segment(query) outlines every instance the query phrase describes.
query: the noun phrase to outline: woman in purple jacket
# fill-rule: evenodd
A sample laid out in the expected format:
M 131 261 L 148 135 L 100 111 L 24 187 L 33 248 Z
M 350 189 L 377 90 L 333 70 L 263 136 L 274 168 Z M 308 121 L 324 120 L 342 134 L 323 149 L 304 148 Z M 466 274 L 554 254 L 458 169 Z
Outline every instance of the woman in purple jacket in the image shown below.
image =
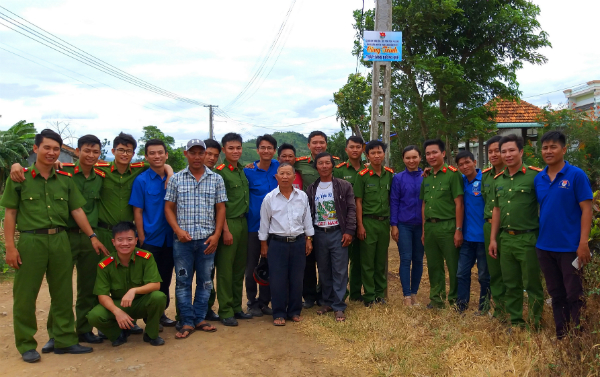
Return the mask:
M 395 175 L 392 182 L 390 202 L 391 208 L 391 216 L 390 221 L 392 238 L 397 242 L 400 258 L 400 266 L 399 273 L 403 291 L 405 305 L 410 306 L 417 304 L 416 297 L 423 271 L 424 247 L 421 240 L 422 232 L 422 217 L 421 210 L 422 202 L 419 198 L 421 184 L 423 180 L 422 171 L 419 167 L 421 160 L 421 153 L 415 145 L 409 145 L 403 151 L 403 160 L 406 166 L 405 170 Z M 412 274 L 411 271 L 411 261 L 412 263 Z

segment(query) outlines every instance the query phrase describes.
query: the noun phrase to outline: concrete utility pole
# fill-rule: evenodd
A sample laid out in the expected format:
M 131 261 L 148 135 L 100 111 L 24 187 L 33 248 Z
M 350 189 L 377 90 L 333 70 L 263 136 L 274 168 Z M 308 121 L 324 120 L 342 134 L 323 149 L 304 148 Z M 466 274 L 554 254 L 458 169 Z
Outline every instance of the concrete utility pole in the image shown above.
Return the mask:
M 218 107 L 217 105 L 204 105 L 204 107 L 208 107 L 209 109 L 209 137 L 210 139 L 214 139 L 213 117 L 213 112 L 214 112 L 213 108 Z
M 370 140 L 375 140 L 379 139 L 380 123 L 383 127 L 382 133 L 383 135 L 382 140 L 388 147 L 385 154 L 385 166 L 389 165 L 390 125 L 391 118 L 390 113 L 391 77 L 391 62 L 373 62 L 372 87 L 372 120 L 371 125 Z M 375 17 L 375 31 L 392 31 L 392 0 L 376 0 Z

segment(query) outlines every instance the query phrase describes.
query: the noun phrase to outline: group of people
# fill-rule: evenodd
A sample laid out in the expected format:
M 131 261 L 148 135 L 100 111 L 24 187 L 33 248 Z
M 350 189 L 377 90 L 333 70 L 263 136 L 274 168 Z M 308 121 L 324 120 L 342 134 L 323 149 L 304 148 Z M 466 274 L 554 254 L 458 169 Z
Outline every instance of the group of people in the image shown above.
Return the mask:
M 57 163 L 63 139 L 48 128 L 36 136 L 34 150 L 37 155 L 35 165 L 26 169 L 15 163 L 0 203 L 5 209 L 6 262 L 17 270 L 14 285 L 14 326 L 16 346 L 25 362 L 37 362 L 35 301 L 45 274 L 52 302 L 47 321 L 49 338 L 41 353 L 87 353 L 93 350 L 78 343 L 100 343 L 106 338 L 115 346 L 123 345 L 131 334 L 143 334 L 143 340 L 156 347 L 166 342 L 158 335 L 163 327 L 176 326 L 176 340 L 189 338 L 195 331 L 214 332 L 218 329 L 208 321 L 219 321 L 226 326 L 238 326 L 238 320 L 271 315 L 275 326 L 302 321 L 301 311 L 317 304 L 319 316 L 331 312 L 337 322 L 345 321 L 346 298 L 370 306 L 386 303 L 387 280 L 386 265 L 390 237 L 399 244 L 401 281 L 405 305 L 415 306 L 426 254 L 431 290 L 428 308 L 443 308 L 447 303 L 463 313 L 469 305 L 471 268 L 477 263 L 481 288 L 478 313 L 486 313 L 493 306 L 495 318 L 520 326 L 526 323 L 523 318 L 523 289 L 527 290 L 530 324 L 538 329 L 543 301 L 540 266 L 552 299 L 558 339 L 562 339 L 579 320 L 583 294 L 578 269 L 591 259 L 587 242 L 591 223 L 591 188 L 585 173 L 564 161 L 566 138 L 559 132 L 546 133 L 540 142 L 547 169 L 523 166 L 523 139 L 514 135 L 493 137 L 485 143 L 491 167 L 480 172 L 470 151 L 463 151 L 454 156 L 458 169 L 445 163 L 445 146 L 441 140 L 427 140 L 422 149 L 431 168 L 421 170 L 421 150 L 411 145 L 402 151 L 406 169 L 398 174 L 384 164 L 386 145 L 377 139 L 365 144 L 361 137 L 351 135 L 346 142 L 347 162 L 327 153 L 327 134 L 314 130 L 308 137 L 309 156 L 297 156 L 294 145 L 279 145 L 272 135 L 262 135 L 255 140 L 259 160 L 245 166 L 240 163 L 243 139 L 238 133 L 227 133 L 220 141 L 191 139 L 184 150 L 189 166 L 176 174 L 167 163 L 168 149 L 162 140 L 148 140 L 144 147 L 145 162 L 131 163 L 138 144 L 131 135 L 120 133 L 113 142 L 114 162 L 99 162 L 102 142 L 92 134 L 78 139 L 76 164 Z M 174 321 L 165 315 L 174 272 L 177 316 Z M 73 267 L 77 267 L 77 297 L 73 314 Z M 444 261 L 450 277 L 450 288 L 446 293 Z M 244 312 L 242 300 L 244 285 L 248 302 Z M 259 268 L 268 283 L 256 278 Z M 15 231 L 20 231 L 18 246 L 14 242 Z M 136 324 L 142 318 L 145 330 Z M 218 299 L 218 313 L 212 309 Z

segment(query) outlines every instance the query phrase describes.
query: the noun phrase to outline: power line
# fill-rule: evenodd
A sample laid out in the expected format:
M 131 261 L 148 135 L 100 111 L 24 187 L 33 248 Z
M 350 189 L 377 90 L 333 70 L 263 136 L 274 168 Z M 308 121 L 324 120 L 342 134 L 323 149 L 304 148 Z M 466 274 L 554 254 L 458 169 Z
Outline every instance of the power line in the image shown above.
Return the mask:
M 568 89 L 572 89 L 574 87 L 585 84 L 586 83 L 577 83 L 579 84 L 572 85 L 565 88 L 555 90 L 548 92 L 521 98 L 524 99 L 533 98 L 548 94 L 554 93 L 559 91 L 563 91 Z

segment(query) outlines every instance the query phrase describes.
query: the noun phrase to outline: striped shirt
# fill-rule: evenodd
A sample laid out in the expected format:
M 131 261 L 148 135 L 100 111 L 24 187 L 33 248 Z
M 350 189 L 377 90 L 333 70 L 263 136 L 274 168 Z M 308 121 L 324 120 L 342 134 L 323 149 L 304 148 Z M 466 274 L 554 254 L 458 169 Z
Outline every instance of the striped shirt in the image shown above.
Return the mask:
M 191 173 L 188 167 L 177 173 L 169 180 L 164 200 L 176 203 L 177 215 L 177 222 L 180 228 L 188 232 L 193 240 L 205 239 L 213 234 L 215 230 L 215 204 L 227 201 L 226 189 L 222 177 L 212 171 L 205 166 L 205 171 L 198 182 Z

